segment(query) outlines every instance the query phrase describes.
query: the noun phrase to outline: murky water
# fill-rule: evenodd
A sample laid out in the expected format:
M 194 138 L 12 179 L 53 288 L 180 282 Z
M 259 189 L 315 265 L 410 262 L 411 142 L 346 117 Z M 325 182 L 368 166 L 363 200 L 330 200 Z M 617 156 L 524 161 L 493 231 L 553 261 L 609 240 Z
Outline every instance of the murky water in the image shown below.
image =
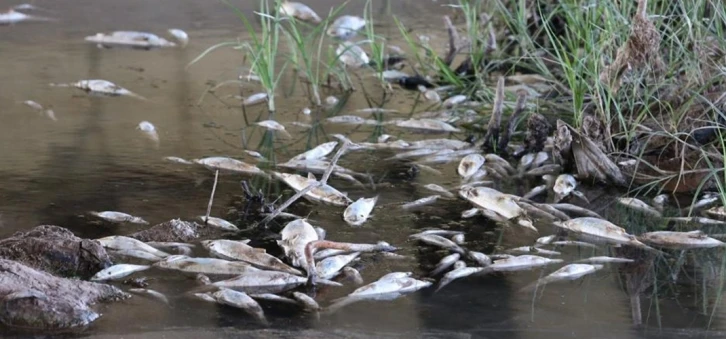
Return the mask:
M 141 228 L 131 226 L 113 227 L 96 224 L 82 215 L 91 210 L 119 210 L 139 215 L 153 223 L 204 214 L 212 183 L 213 172 L 162 162 L 164 156 L 195 158 L 212 155 L 243 157 L 241 138 L 249 137 L 249 149 L 256 149 L 261 133 L 245 126 L 245 119 L 231 96 L 239 93 L 237 86 L 225 87 L 202 98 L 209 83 L 235 79 L 240 72 L 241 52 L 226 49 L 215 52 L 187 70 L 187 63 L 212 44 L 245 37 L 239 19 L 221 2 L 196 0 L 36 1 L 36 5 L 54 11 L 43 15 L 61 18 L 59 22 L 22 24 L 0 27 L 0 54 L 4 63 L 0 73 L 0 143 L 3 147 L 0 168 L 0 237 L 41 224 L 55 224 L 69 228 L 82 238 L 131 233 Z M 517 290 L 541 276 L 539 271 L 465 279 L 452 284 L 439 293 L 423 292 L 391 302 L 358 303 L 318 322 L 307 315 L 277 307 L 266 307 L 274 329 L 297 331 L 304 337 L 344 336 L 455 337 L 596 337 L 601 338 L 701 336 L 705 328 L 726 331 L 719 300 L 703 298 L 698 289 L 685 286 L 676 299 L 671 292 L 662 299 L 642 297 L 644 328 L 631 327 L 630 301 L 616 267 L 610 267 L 580 282 L 550 285 L 535 297 Z M 401 248 L 413 261 L 367 260 L 359 265 L 367 282 L 394 270 L 425 274 L 442 255 L 407 241 L 414 228 L 446 226 L 468 231 L 468 247 L 490 253 L 498 240 L 503 248 L 530 245 L 537 236 L 513 230 L 501 231 L 483 219 L 465 223 L 453 222 L 468 205 L 454 201 L 444 201 L 419 213 L 400 213 L 392 207 L 376 211 L 374 219 L 361 228 L 351 229 L 340 220 L 340 210 L 315 207 L 311 218 L 335 240 L 361 242 L 385 240 Z M 243 331 L 259 328 L 239 311 L 187 299 L 180 295 L 194 286 L 193 280 L 165 272 L 152 272 L 153 287 L 171 297 L 169 307 L 140 297 L 103 307 L 103 317 L 81 333 L 100 337 L 130 333 L 139 337 L 161 337 L 164 330 L 175 337 L 290 335 L 285 333 Z M 299 88 L 282 86 L 276 119 L 287 125 L 294 139 L 276 142 L 276 155 L 282 159 L 327 139 L 324 133 L 346 133 L 354 140 L 362 140 L 373 134 L 372 128 L 331 128 L 311 133 L 288 124 L 293 121 L 309 122 L 328 113 L 315 111 L 310 118 L 299 111 L 309 103 Z M 436 1 L 375 1 L 374 8 L 380 17 L 376 32 L 392 37 L 392 43 L 404 44 L 386 13 L 399 14 L 408 27 L 437 39 L 444 37 L 439 18 L 444 11 Z M 144 51 L 119 49 L 103 50 L 83 41 L 84 36 L 111 30 L 142 30 L 161 34 L 171 27 L 186 29 L 192 41 L 187 48 Z M 418 184 L 455 182 L 454 164 L 441 166 L 443 177 L 424 172 L 411 182 L 392 180 L 374 192 L 334 180 L 336 187 L 354 197 L 380 195 L 379 205 L 409 201 L 428 195 Z M 61 83 L 94 78 L 107 79 L 151 99 L 148 103 L 129 98 L 92 98 L 77 90 L 48 87 L 51 82 Z M 385 173 L 394 165 L 378 161 L 391 154 L 381 153 L 348 155 L 340 163 L 355 170 Z M 239 176 L 221 176 L 212 214 L 224 216 L 235 195 L 240 195 Z M 134 129 L 141 120 L 148 120 L 158 127 L 162 145 L 156 150 Z M 400 91 L 388 95 L 386 106 L 410 112 L 413 94 Z M 36 101 L 55 110 L 57 123 L 21 104 L 25 100 Z M 369 107 L 361 89 L 350 96 L 342 111 Z M 349 288 L 319 291 L 318 300 L 330 300 L 348 293 Z M 321 14 L 339 1 L 307 1 Z M 250 16 L 258 1 L 232 1 Z M 364 1 L 352 1 L 343 13 L 361 14 Z M 590 256 L 593 252 L 565 249 L 565 259 Z M 383 98 L 383 88 L 368 84 L 365 90 L 373 98 Z M 247 110 L 251 119 L 267 112 L 263 105 Z M 246 95 L 261 90 L 256 84 L 245 84 Z M 16 4 L 2 0 L 0 8 Z

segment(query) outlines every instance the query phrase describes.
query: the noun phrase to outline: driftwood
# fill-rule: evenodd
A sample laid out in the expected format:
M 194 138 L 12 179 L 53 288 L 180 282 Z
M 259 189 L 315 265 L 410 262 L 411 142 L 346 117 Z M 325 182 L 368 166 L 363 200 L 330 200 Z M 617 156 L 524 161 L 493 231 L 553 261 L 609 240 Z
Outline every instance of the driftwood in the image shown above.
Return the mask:
M 87 325 L 98 318 L 100 314 L 91 309 L 90 305 L 103 301 L 116 300 L 128 297 L 125 293 L 115 287 L 109 285 L 70 279 L 57 277 L 10 260 L 0 259 L 0 323 L 6 326 L 32 329 L 55 330 Z
M 18 232 L 10 238 L 0 240 L 0 258 L 12 260 L 19 262 L 39 270 L 51 273 L 59 276 L 89 278 L 99 271 L 111 265 L 111 261 L 103 247 L 97 241 L 77 237 L 70 231 L 62 227 L 47 225 L 40 225 L 27 232 Z
M 597 144 L 571 127 L 561 120 L 558 120 L 553 153 L 553 157 L 565 167 L 569 164 L 575 164 L 579 180 L 592 179 L 622 186 L 626 186 L 627 182 L 620 169 L 603 151 Z

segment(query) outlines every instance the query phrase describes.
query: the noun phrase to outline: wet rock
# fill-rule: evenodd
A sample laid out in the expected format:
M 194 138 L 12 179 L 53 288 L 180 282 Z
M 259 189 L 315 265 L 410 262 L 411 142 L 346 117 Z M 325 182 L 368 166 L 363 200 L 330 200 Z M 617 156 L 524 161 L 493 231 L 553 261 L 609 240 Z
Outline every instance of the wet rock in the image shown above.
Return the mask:
M 117 300 L 128 297 L 124 292 L 110 285 L 56 277 L 11 260 L 0 259 L 0 322 L 6 326 L 46 330 L 67 328 L 86 325 L 98 318 L 100 314 L 91 309 L 90 305 L 103 301 Z
M 134 238 L 143 242 L 179 242 L 186 243 L 196 241 L 220 238 L 224 234 L 230 233 L 215 227 L 200 224 L 193 222 L 183 221 L 179 219 L 172 219 L 145 230 L 128 235 L 128 237 Z
M 110 266 L 112 263 L 104 248 L 98 242 L 87 239 L 81 239 L 65 228 L 49 225 L 40 225 L 27 232 L 18 232 L 10 238 L 0 240 L 0 258 L 16 261 L 37 269 L 61 276 L 70 277 L 79 277 L 86 279 L 92 276 L 97 272 Z

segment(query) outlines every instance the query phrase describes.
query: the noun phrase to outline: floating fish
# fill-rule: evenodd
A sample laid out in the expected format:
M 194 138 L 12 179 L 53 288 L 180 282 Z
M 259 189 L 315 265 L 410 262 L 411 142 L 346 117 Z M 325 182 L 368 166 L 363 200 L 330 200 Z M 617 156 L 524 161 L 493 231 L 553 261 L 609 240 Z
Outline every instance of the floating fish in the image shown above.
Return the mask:
M 603 219 L 600 215 L 590 210 L 576 205 L 565 203 L 560 203 L 556 204 L 552 204 L 546 205 L 560 211 L 574 213 L 583 216 L 596 218 Z
M 557 235 L 550 235 L 548 236 L 544 236 L 537 239 L 536 242 L 537 245 L 547 245 L 552 243 L 557 237 Z
M 268 325 L 268 322 L 260 305 L 253 299 L 245 293 L 228 289 L 220 289 L 220 290 L 212 294 L 216 301 L 221 304 L 242 309 L 244 311 L 264 325 Z
M 307 269 L 306 264 L 307 261 L 305 253 L 305 248 L 307 244 L 313 241 L 319 240 L 314 228 L 304 219 L 297 219 L 286 224 L 284 228 L 280 231 L 281 239 L 277 241 L 278 245 L 282 248 L 286 257 L 290 259 L 290 263 L 296 267 L 301 267 Z
M 169 270 L 174 270 L 186 273 L 212 275 L 231 275 L 250 274 L 258 272 L 259 270 L 244 262 L 226 260 L 214 258 L 194 258 L 183 255 L 175 255 L 167 257 L 163 260 L 156 263 L 152 266 Z
M 31 108 L 35 110 L 39 113 L 43 113 L 47 117 L 53 121 L 57 121 L 57 119 L 53 110 L 49 109 L 44 109 L 43 106 L 36 102 L 31 100 L 27 100 L 23 102 L 23 103 Z
M 438 262 L 436 266 L 431 272 L 429 276 L 433 277 L 438 275 L 442 273 L 450 268 L 460 259 L 461 255 L 460 253 L 453 253 L 444 257 Z
M 401 205 L 401 209 L 407 210 L 417 208 L 435 203 L 440 196 L 441 195 L 434 195 L 426 197 Z
M 667 194 L 660 194 L 653 198 L 652 202 L 655 209 L 662 213 L 665 207 L 669 200 L 669 195 Z
M 251 106 L 255 105 L 260 104 L 268 100 L 268 94 L 265 92 L 261 92 L 259 93 L 253 94 L 244 99 L 242 103 L 243 106 Z
M 112 258 L 114 262 L 121 262 L 125 259 L 130 258 L 143 260 L 148 261 L 153 263 L 164 259 L 151 253 L 145 251 L 129 249 L 123 250 L 118 250 L 108 249 L 107 252 Z
M 423 97 L 428 101 L 436 103 L 441 102 L 441 98 L 437 92 L 433 90 L 426 90 L 424 91 L 423 92 Z
M 486 269 L 482 267 L 462 267 L 448 272 L 439 282 L 439 284 L 435 291 L 437 292 L 450 283 L 457 279 L 463 278 L 474 274 L 479 273 Z
M 98 272 L 89 280 L 96 281 L 115 280 L 123 278 L 128 276 L 134 273 L 146 270 L 152 266 L 144 265 L 118 264 L 109 267 Z
M 579 237 L 583 238 L 588 241 L 606 243 L 616 245 L 629 245 L 643 249 L 654 250 L 636 239 L 636 237 L 627 233 L 626 230 L 605 220 L 589 217 L 581 217 L 561 222 L 553 222 L 554 225 L 574 233 Z
M 348 40 L 356 35 L 359 30 L 363 28 L 366 24 L 366 20 L 362 18 L 355 16 L 345 15 L 337 18 L 330 26 L 327 31 L 327 34 L 332 37 L 342 40 Z
M 349 280 L 353 282 L 356 285 L 361 285 L 365 282 L 364 281 L 359 271 L 352 267 L 348 266 L 347 266 L 342 269 L 342 271 L 343 275 Z M 383 253 L 387 253 L 389 252 L 385 252 Z
M 449 236 L 453 236 L 459 234 L 463 234 L 463 231 L 450 230 L 438 229 L 428 229 L 411 235 L 410 238 L 413 238 L 425 235 L 430 235 Z
M 708 248 L 726 246 L 726 244 L 716 239 L 710 237 L 700 230 L 694 230 L 696 231 L 685 232 L 663 231 L 658 231 L 641 234 L 638 238 L 642 241 L 656 247 L 680 250 L 702 248 Z
M 468 251 L 467 253 L 467 257 L 472 260 L 474 261 L 481 266 L 484 267 L 488 266 L 492 264 L 492 258 L 489 256 L 483 253 L 475 251 Z
M 500 272 L 506 272 L 528 270 L 533 268 L 540 267 L 564 262 L 560 259 L 551 259 L 533 255 L 522 255 L 496 260 L 489 266 L 485 268 L 489 271 Z
M 361 198 L 349 205 L 346 209 L 343 214 L 343 219 L 349 224 L 353 226 L 360 226 L 367 220 L 377 201 L 378 197 L 377 196 L 373 198 Z
M 50 86 L 57 87 L 74 87 L 84 91 L 90 95 L 107 96 L 113 97 L 122 96 L 129 96 L 144 100 L 148 100 L 147 99 L 113 83 L 105 80 L 93 79 L 95 80 L 81 80 L 75 83 L 57 84 L 50 83 Z
M 249 174 L 266 175 L 262 170 L 257 167 L 238 160 L 226 157 L 208 157 L 206 158 L 197 159 L 191 160 L 197 164 L 202 165 L 211 170 L 219 170 Z
M 353 202 L 348 197 L 328 184 L 316 187 L 307 192 L 304 196 L 307 199 L 312 201 L 321 202 L 336 206 L 346 206 Z M 298 193 L 307 187 L 314 184 L 318 185 L 320 183 L 317 180 L 300 176 L 296 174 L 292 174 L 273 172 L 273 175 L 280 179 Z
M 297 301 L 293 299 L 277 295 L 278 294 L 268 293 L 262 293 L 258 294 L 249 294 L 249 296 L 256 300 L 263 300 L 267 301 L 278 302 L 293 305 L 298 305 Z
M 107 211 L 97 212 L 93 211 L 88 213 L 109 222 L 118 223 L 130 223 L 147 225 L 150 223 L 139 217 L 134 216 L 125 213 L 113 211 Z
M 281 293 L 298 287 L 307 283 L 308 278 L 283 272 L 259 270 L 254 271 L 239 275 L 233 278 L 226 280 L 218 281 L 206 286 L 201 287 L 201 289 L 218 288 L 225 288 L 252 294 L 271 293 Z M 316 282 L 329 286 L 342 286 L 341 284 L 323 279 L 321 279 Z
M 158 145 L 160 141 L 158 133 L 155 126 L 151 123 L 147 121 L 141 121 L 137 127 L 138 131 L 139 130 L 143 133 L 151 140 L 157 145 Z
M 554 282 L 575 280 L 587 275 L 594 273 L 603 268 L 603 266 L 598 264 L 569 264 L 565 266 L 539 280 L 523 289 L 528 289 L 544 285 Z
M 367 65 L 370 63 L 370 59 L 366 53 L 359 45 L 345 41 L 341 42 L 336 50 L 336 54 L 339 61 L 345 65 L 352 68 L 359 68 Z
M 515 254 L 535 254 L 552 256 L 557 255 L 561 255 L 561 253 L 560 252 L 543 249 L 537 247 L 523 246 L 524 247 L 519 247 L 507 250 L 507 252 Z
M 168 29 L 167 32 L 176 39 L 179 43 L 181 47 L 185 47 L 188 43 L 189 42 L 189 38 L 188 34 L 184 31 L 180 29 Z
M 462 212 L 461 217 L 464 219 L 466 219 L 474 217 L 482 213 L 480 209 L 475 207 L 464 211 Z
M 300 161 L 305 160 L 315 160 L 324 158 L 332 152 L 338 144 L 338 142 L 334 141 L 333 142 L 329 142 L 321 144 L 309 150 L 290 159 L 291 160 L 296 160 Z
M 598 264 L 611 263 L 631 263 L 635 262 L 635 260 L 626 258 L 622 258 L 603 256 L 595 256 L 597 257 L 592 257 L 576 261 L 582 263 Z
M 295 2 L 285 1 L 280 4 L 279 11 L 280 15 L 292 17 L 302 21 L 306 21 L 311 22 L 317 24 L 322 21 L 318 14 L 308 6 L 299 2 Z
M 407 120 L 400 120 L 395 122 L 395 126 L 415 130 L 419 130 L 428 132 L 449 133 L 460 132 L 461 130 L 445 122 L 433 119 L 411 119 Z
M 420 235 L 416 234 L 409 236 L 409 238 L 420 241 L 426 244 L 435 246 L 439 247 L 458 253 L 463 254 L 467 252 L 457 244 L 450 240 L 439 235 L 434 234 L 430 234 Z
M 318 312 L 321 308 L 315 300 L 309 296 L 301 292 L 293 292 L 293 296 L 298 302 L 306 312 Z
M 145 32 L 127 31 L 115 31 L 108 34 L 98 33 L 92 36 L 87 36 L 84 40 L 98 45 L 103 48 L 118 47 L 128 47 L 140 49 L 147 49 L 169 47 L 175 47 L 176 44 L 154 34 Z
M 204 216 L 197 216 L 201 221 L 207 225 L 215 227 L 223 230 L 232 231 L 239 231 L 239 228 L 235 225 L 223 219 L 209 216 L 210 217 Z
M 466 156 L 462 159 L 457 169 L 457 173 L 465 180 L 471 178 L 484 164 L 486 160 L 482 155 L 475 153 Z
M 555 196 L 555 202 L 558 202 L 569 196 L 576 189 L 577 183 L 573 175 L 567 174 L 562 174 L 557 177 L 554 184 L 553 189 Z
M 324 279 L 331 279 L 339 274 L 344 267 L 348 265 L 360 255 L 360 252 L 355 252 L 350 254 L 344 255 L 338 255 L 326 258 L 316 263 L 315 269 L 318 277 Z
M 223 239 L 221 240 L 210 240 L 202 241 L 202 245 L 214 256 L 222 259 L 243 261 L 247 263 L 262 269 L 279 271 L 297 275 L 303 275 L 300 271 L 293 268 L 287 265 L 277 258 L 267 253 L 262 249 L 252 247 L 243 242 Z
M 355 290 L 348 296 L 334 300 L 332 304 L 328 307 L 328 312 L 333 312 L 345 306 L 358 301 L 367 300 L 393 300 L 405 294 L 412 293 L 424 288 L 431 286 L 431 282 L 419 280 L 410 277 L 411 272 L 394 272 L 385 275 L 378 280 L 370 284 L 361 287 Z
M 11 25 L 22 22 L 31 21 L 58 21 L 55 19 L 38 16 L 30 15 L 11 9 L 5 12 L 0 12 L 0 25 Z M 17 7 L 14 9 L 22 9 Z
M 451 240 L 455 243 L 459 245 L 461 245 L 465 243 L 465 236 L 462 232 L 462 234 L 457 234 L 452 237 Z
M 531 221 L 527 220 L 525 212 L 517 203 L 514 196 L 503 193 L 491 188 L 485 187 L 464 187 L 459 191 L 460 196 L 469 201 L 476 206 L 482 209 L 484 213 L 491 212 L 496 220 L 496 216 L 500 216 L 505 220 L 511 220 L 522 226 L 537 232 L 536 228 L 532 225 Z
M 441 186 L 436 184 L 431 183 L 431 184 L 424 185 L 423 187 L 433 192 L 439 193 L 439 194 L 448 198 L 455 198 L 455 195 L 448 190 Z
M 659 218 L 662 217 L 661 212 L 652 207 L 643 201 L 636 198 L 622 197 L 617 199 L 617 202 L 625 207 L 633 209 L 646 214 L 652 216 Z
M 565 240 L 561 241 L 553 241 L 550 245 L 557 246 L 569 246 L 584 247 L 596 249 L 600 248 L 596 245 L 586 242 L 570 240 Z
M 287 138 L 291 138 L 292 137 L 285 129 L 284 125 L 281 124 L 273 120 L 263 120 L 265 121 L 260 121 L 254 124 L 263 127 L 269 130 L 278 131 L 284 134 Z
M 149 289 L 139 288 L 132 288 L 128 290 L 129 292 L 141 295 L 147 296 L 162 302 L 166 304 L 169 304 L 168 298 L 163 294 L 157 291 Z
M 338 104 L 339 103 L 339 99 L 337 97 L 333 96 L 329 96 L 325 98 L 325 105 L 330 108 Z
M 187 165 L 191 165 L 195 164 L 193 162 L 179 157 L 172 156 L 168 156 L 163 158 L 165 160 L 171 162 Z

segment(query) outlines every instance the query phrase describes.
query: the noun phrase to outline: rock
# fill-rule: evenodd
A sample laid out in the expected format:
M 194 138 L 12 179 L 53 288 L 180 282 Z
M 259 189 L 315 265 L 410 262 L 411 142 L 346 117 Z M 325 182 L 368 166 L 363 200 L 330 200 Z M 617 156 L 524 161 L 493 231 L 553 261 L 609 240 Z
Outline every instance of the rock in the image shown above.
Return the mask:
M 102 301 L 116 300 L 129 297 L 125 293 L 115 287 L 109 285 L 64 278 L 57 277 L 11 260 L 0 259 L 0 322 L 6 326 L 48 330 L 53 329 L 62 329 L 87 325 L 101 316 L 89 307 L 93 304 Z
M 98 242 L 88 239 L 81 239 L 65 228 L 49 225 L 40 225 L 27 232 L 18 232 L 10 238 L 0 240 L 0 258 L 16 261 L 37 269 L 60 276 L 71 277 L 89 278 L 99 271 L 113 265 L 105 250 Z
M 218 239 L 224 234 L 230 233 L 218 228 L 199 224 L 194 222 L 183 221 L 179 219 L 173 219 L 144 230 L 127 236 L 145 242 L 181 242 L 185 243 L 210 239 Z

